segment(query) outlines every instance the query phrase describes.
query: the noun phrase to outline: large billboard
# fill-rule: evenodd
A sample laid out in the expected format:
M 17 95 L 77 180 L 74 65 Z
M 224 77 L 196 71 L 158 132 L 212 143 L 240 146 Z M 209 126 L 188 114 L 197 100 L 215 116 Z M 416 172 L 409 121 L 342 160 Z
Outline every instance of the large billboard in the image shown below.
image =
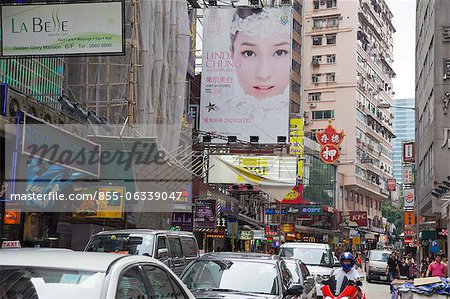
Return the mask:
M 103 2 L 95 1 L 91 2 L 29 5 L 9 5 L 5 4 L 1 5 L 2 33 L 1 37 L 2 43 L 2 56 L 54 55 L 99 54 L 124 54 L 124 6 L 122 1 Z
M 288 136 L 289 130 L 289 85 L 290 87 L 292 12 L 290 6 L 278 7 L 250 8 L 246 7 L 232 8 L 218 8 L 210 7 L 206 9 L 204 17 L 201 102 L 201 111 L 200 129 L 206 131 L 227 136 L 236 136 L 240 139 L 248 140 L 250 136 L 259 136 L 259 143 L 275 143 L 278 136 Z
M 260 156 L 238 155 L 209 155 L 209 163 L 208 182 L 214 184 L 249 184 L 259 186 L 260 189 L 271 195 L 278 200 L 282 200 L 291 190 L 296 185 L 297 173 L 297 156 Z

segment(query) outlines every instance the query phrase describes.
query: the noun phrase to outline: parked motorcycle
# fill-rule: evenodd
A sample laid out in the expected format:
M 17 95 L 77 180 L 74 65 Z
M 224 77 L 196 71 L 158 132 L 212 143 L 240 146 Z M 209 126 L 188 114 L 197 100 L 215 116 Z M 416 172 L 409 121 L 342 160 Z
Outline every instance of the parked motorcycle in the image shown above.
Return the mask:
M 321 289 L 323 293 L 323 298 L 326 299 L 367 299 L 364 293 L 360 287 L 362 284 L 362 282 L 349 280 L 345 277 L 341 287 L 341 291 L 339 295 L 335 295 L 335 291 L 337 286 L 337 280 L 335 275 L 330 276 L 328 279 L 318 275 L 316 281 L 324 286 Z

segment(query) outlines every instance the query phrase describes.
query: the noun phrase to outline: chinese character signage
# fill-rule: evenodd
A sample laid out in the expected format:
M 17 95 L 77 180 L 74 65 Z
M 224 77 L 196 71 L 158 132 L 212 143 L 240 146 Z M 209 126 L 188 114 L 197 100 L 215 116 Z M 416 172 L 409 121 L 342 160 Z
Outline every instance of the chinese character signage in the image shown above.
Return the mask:
M 415 147 L 415 142 L 405 142 L 407 143 L 403 143 L 403 162 L 414 162 L 415 160 L 415 152 L 414 145 Z
M 404 189 L 404 207 L 407 208 L 413 208 L 414 206 L 414 189 L 412 188 L 407 188 L 409 189 Z
M 331 124 L 331 121 L 329 121 L 329 125 L 322 131 L 317 133 L 316 136 L 317 141 L 321 144 L 322 148 L 320 152 L 320 157 L 323 162 L 327 164 L 332 164 L 336 162 L 339 158 L 340 154 L 339 145 L 343 142 L 344 134 L 343 129 L 339 134 L 336 130 Z
M 396 180 L 394 179 L 388 179 L 387 182 L 388 191 L 395 191 L 396 189 Z
M 291 190 L 284 198 L 281 203 L 288 204 L 302 204 L 303 194 L 303 187 L 302 183 L 303 175 L 303 160 L 300 158 L 304 155 L 303 147 L 304 149 L 303 140 L 303 118 L 290 118 L 290 140 L 289 138 L 290 145 L 290 154 L 299 156 L 297 164 L 297 181 L 295 186 Z
M 404 222 L 405 226 L 415 225 L 415 216 L 413 211 L 405 211 L 404 214 Z
M 414 164 L 403 165 L 403 184 L 409 185 L 413 185 L 415 181 L 414 180 Z
M 292 29 L 292 10 L 290 6 L 278 7 L 251 8 L 245 7 L 234 8 L 230 7 L 210 7 L 204 11 L 201 92 L 200 129 L 206 131 L 228 136 L 235 136 L 239 139 L 248 140 L 250 136 L 259 136 L 259 143 L 277 143 L 277 136 L 288 136 L 289 130 L 289 111 Z

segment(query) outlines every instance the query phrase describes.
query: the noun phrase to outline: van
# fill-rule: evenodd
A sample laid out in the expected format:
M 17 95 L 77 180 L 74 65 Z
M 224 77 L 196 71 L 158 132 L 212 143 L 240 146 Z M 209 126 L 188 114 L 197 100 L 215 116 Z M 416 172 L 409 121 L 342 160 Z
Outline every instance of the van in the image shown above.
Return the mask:
M 366 263 L 366 278 L 367 282 L 371 282 L 373 280 L 388 281 L 388 276 L 386 272 L 387 266 L 387 262 L 392 252 L 388 250 L 369 250 Z
M 282 257 L 289 257 L 301 260 L 307 267 L 311 274 L 315 276 L 320 275 L 325 277 L 330 276 L 332 272 L 334 267 L 339 265 L 339 263 L 336 265 L 331 248 L 328 244 L 318 243 L 309 243 L 293 242 L 289 242 L 284 244 L 280 247 L 279 255 Z M 316 286 L 316 292 L 318 296 L 322 296 L 322 291 L 321 289 L 322 285 L 317 283 Z
M 128 230 L 105 231 L 100 232 L 92 236 L 85 247 L 84 251 L 118 253 L 140 255 L 144 255 L 156 258 L 168 266 L 175 273 L 179 275 L 189 263 L 199 257 L 199 253 L 197 241 L 193 233 L 189 232 L 143 229 L 126 229 Z

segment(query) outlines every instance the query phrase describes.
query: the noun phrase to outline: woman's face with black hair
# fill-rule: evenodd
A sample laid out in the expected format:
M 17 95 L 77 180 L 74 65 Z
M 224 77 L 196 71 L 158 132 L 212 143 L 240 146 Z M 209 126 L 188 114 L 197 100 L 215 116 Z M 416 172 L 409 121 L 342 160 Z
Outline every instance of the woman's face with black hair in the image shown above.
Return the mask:
M 291 49 L 290 42 L 290 36 L 286 33 L 281 34 L 275 33 L 267 37 L 253 36 L 248 35 L 244 32 L 238 32 L 233 44 L 233 58 L 236 68 L 236 72 L 237 78 L 242 88 L 246 94 L 262 99 L 282 94 L 289 84 L 290 74 L 290 53 Z

